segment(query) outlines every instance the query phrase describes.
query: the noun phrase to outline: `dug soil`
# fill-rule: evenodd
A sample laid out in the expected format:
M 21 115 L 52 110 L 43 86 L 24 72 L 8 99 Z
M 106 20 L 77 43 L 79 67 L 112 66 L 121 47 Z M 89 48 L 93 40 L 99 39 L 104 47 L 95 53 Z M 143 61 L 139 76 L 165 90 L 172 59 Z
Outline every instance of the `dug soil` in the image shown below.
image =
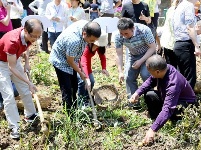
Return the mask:
M 46 144 L 40 131 L 41 129 L 41 125 L 36 123 L 40 122 L 38 121 L 37 121 L 33 124 L 27 124 L 24 120 L 23 111 L 20 110 L 20 114 L 22 122 L 21 123 L 21 131 L 22 135 L 20 140 L 14 140 L 9 137 L 10 131 L 7 127 L 6 119 L 4 114 L 5 113 L 1 112 L 0 117 L 0 136 L 1 134 L 0 143 L 0 149 L 18 149 L 22 150 L 27 149 L 35 149 L 37 150 L 42 149 L 46 149 L 45 146 Z M 167 140 L 165 143 L 164 139 L 168 140 L 172 143 L 171 139 L 165 138 L 161 139 L 162 135 L 159 134 L 156 138 L 155 143 L 151 146 L 147 146 L 140 148 L 138 147 L 130 141 L 126 141 L 128 140 L 124 139 L 125 142 L 123 144 L 123 149 L 134 150 L 134 149 L 155 150 L 153 149 L 159 150 L 168 149 L 168 144 Z M 55 100 L 56 98 L 61 100 L 61 96 L 60 91 L 57 91 L 57 93 L 55 93 L 55 97 L 50 97 L 51 101 L 51 105 L 44 110 L 45 118 L 47 120 L 51 121 L 51 118 L 56 110 L 61 109 L 61 105 L 60 102 Z M 135 130 L 132 130 L 126 133 L 125 134 L 129 135 L 135 143 L 142 140 L 145 134 L 145 131 L 150 127 L 148 126 L 144 126 L 140 128 Z M 106 55 L 107 59 L 107 68 L 114 67 L 116 63 L 115 59 L 116 57 L 116 53 L 114 48 L 112 44 L 112 47 L 107 49 Z M 100 143 L 98 139 L 94 139 L 94 143 L 89 145 L 90 149 L 99 150 L 97 149 L 102 149 L 101 143 Z M 200 79 L 201 77 L 201 60 L 199 59 L 198 58 L 197 65 L 197 75 Z M 117 85 L 117 89 L 121 92 L 124 99 L 126 97 L 125 93 L 125 89 L 123 89 L 124 92 L 122 93 L 122 89 L 121 85 Z M 48 140 L 50 144 L 54 139 L 54 134 L 50 134 L 49 138 Z M 37 85 L 37 87 L 41 90 L 45 90 L 48 88 L 42 85 Z M 99 132 L 98 132 L 94 132 L 94 134 L 104 134 Z M 28 142 L 26 141 L 31 141 L 32 145 L 27 144 Z M 36 55 L 35 57 L 33 54 L 32 59 L 35 59 Z M 34 51 L 36 47 L 33 47 L 32 51 Z M 54 145 L 53 147 L 48 149 L 54 149 Z M 144 115 L 144 112 L 142 112 L 141 115 Z M 122 137 L 122 139 L 124 138 L 126 137 Z

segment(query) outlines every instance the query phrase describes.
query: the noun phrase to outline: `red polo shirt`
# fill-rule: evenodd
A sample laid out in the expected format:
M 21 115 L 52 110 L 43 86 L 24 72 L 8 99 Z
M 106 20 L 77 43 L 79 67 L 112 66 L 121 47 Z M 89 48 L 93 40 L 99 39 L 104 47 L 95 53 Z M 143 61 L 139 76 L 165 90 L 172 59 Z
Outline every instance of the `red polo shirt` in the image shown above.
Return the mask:
M 89 78 L 89 74 L 93 73 L 92 72 L 92 68 L 91 63 L 92 57 L 96 54 L 94 53 L 98 52 L 99 57 L 101 61 L 101 63 L 102 69 L 106 69 L 106 58 L 105 54 L 101 54 L 98 49 L 98 48 L 92 53 L 90 50 L 88 45 L 87 45 L 81 57 L 81 63 L 83 70 L 87 77 L 88 78 Z
M 25 52 L 30 45 L 31 43 L 26 44 L 24 34 L 23 27 L 19 27 L 21 28 L 18 28 L 7 33 L 0 39 L 0 61 L 8 62 L 7 61 L 7 54 L 15 55 L 16 54 L 17 59 L 20 57 L 23 52 Z

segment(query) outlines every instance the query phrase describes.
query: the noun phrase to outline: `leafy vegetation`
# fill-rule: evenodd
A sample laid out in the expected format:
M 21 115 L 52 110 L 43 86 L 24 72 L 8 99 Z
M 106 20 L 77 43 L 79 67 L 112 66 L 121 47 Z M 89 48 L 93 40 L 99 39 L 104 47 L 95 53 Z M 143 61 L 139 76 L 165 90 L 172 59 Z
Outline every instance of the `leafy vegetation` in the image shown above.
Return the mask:
M 110 108 L 103 110 L 97 108 L 97 116 L 101 126 L 101 130 L 96 130 L 92 122 L 93 117 L 91 107 L 84 110 L 79 108 L 70 115 L 60 107 L 58 103 L 54 107 L 53 111 L 45 111 L 46 120 L 49 120 L 50 133 L 46 136 L 39 132 L 41 126 L 34 127 L 30 125 L 22 126 L 21 130 L 23 134 L 19 142 L 18 140 L 18 145 L 9 145 L 5 146 L 5 142 L 0 144 L 0 148 L 17 149 L 53 149 L 57 150 L 64 149 L 104 149 L 108 150 L 129 149 L 137 149 L 137 143 L 143 139 L 147 130 L 150 126 L 152 122 L 145 114 L 143 110 L 147 109 L 142 97 L 141 101 L 143 108 L 141 112 L 137 112 L 124 106 L 127 102 L 125 92 L 125 85 L 120 86 L 118 82 L 117 70 L 113 63 L 108 69 L 110 77 L 106 77 L 100 73 L 101 68 L 97 57 L 95 58 L 93 67 L 96 83 L 96 87 L 106 84 L 114 84 L 118 89 L 122 102 L 117 109 L 110 109 Z M 176 123 L 168 122 L 165 125 L 156 135 L 155 143 L 149 147 L 147 145 L 146 149 L 193 149 L 197 150 L 201 149 L 201 106 L 197 107 L 190 107 L 186 109 L 183 115 L 183 120 Z M 40 53 L 32 61 L 32 79 L 37 86 L 49 87 L 47 91 L 41 90 L 41 94 L 52 97 L 52 103 L 54 103 L 61 100 L 61 95 L 54 69 L 48 62 L 48 55 L 44 53 Z M 7 122 L 1 118 L 0 123 L 1 129 L 7 129 Z

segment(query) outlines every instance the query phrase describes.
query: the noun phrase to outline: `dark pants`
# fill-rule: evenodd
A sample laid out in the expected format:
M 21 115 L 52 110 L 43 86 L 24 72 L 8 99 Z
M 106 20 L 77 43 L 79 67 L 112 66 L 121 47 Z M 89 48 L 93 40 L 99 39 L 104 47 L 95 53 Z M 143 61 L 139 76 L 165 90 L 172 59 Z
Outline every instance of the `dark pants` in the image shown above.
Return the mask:
M 34 12 L 29 8 L 25 9 L 27 10 L 27 15 L 34 15 Z M 32 0 L 32 1 L 33 1 L 34 0 Z
M 57 38 L 61 33 L 62 32 L 48 32 L 49 36 L 50 43 L 51 47 L 52 47 Z
M 112 33 L 108 33 L 108 45 L 110 46 L 111 45 L 111 41 Z M 105 13 L 100 17 L 114 17 L 114 14 L 111 14 Z
M 67 73 L 62 71 L 55 67 L 54 67 L 56 72 L 59 83 L 60 88 L 62 95 L 62 99 L 64 108 L 68 109 L 68 111 L 72 108 L 76 108 L 77 103 L 76 100 L 76 95 L 78 87 L 77 74 L 77 72 L 75 71 L 73 71 L 73 75 Z
M 98 12 L 92 12 L 90 15 L 90 20 L 92 20 L 92 21 L 97 18 L 99 17 L 98 14 Z
M 48 33 L 44 31 L 43 30 L 42 39 L 42 50 L 46 52 L 47 54 L 48 52 Z
M 0 32 L 0 37 L 1 39 L 6 32 Z
M 18 28 L 22 26 L 21 23 L 21 19 L 11 19 L 12 24 L 13 28 L 14 29 Z
M 176 69 L 177 67 L 177 58 L 173 50 L 171 50 L 166 48 L 162 49 L 164 50 L 164 55 L 167 63 L 175 67 Z
M 151 19 L 153 23 L 155 28 L 157 29 L 158 23 L 159 13 L 154 13 L 154 17 L 151 17 Z
M 195 48 L 193 42 L 190 40 L 187 41 L 176 41 L 174 47 L 174 51 L 177 58 L 177 62 L 178 68 L 181 74 L 187 79 L 190 84 L 193 90 L 196 82 L 196 58 L 194 54 L 194 52 Z
M 149 114 L 150 114 L 151 119 L 156 119 L 159 114 L 162 110 L 163 105 L 164 101 L 162 100 L 159 92 L 154 90 L 153 91 L 149 91 L 145 94 L 144 99 L 145 97 L 145 102 L 147 105 Z M 183 109 L 187 107 L 188 105 L 188 103 L 184 102 L 180 102 L 176 105 L 182 105 L 182 108 L 180 109 L 176 108 L 173 113 L 171 117 L 170 116 L 170 120 L 175 121 L 180 120 L 182 119 L 180 115 L 183 111 Z

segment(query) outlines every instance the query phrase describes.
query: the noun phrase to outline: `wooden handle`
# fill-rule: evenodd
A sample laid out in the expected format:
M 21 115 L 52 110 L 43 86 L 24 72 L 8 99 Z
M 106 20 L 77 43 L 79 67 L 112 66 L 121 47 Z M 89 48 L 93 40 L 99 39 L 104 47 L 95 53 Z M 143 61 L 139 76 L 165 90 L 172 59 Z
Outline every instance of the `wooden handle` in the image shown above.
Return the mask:
M 39 115 L 41 123 L 45 122 L 44 121 L 44 118 L 41 106 L 38 98 L 37 94 L 33 94 L 35 100 L 37 105 Z
M 34 93 L 33 95 L 36 102 L 36 103 L 38 110 L 39 115 L 41 123 L 45 122 L 44 121 L 44 118 L 41 106 L 38 98 L 37 94 Z M 28 70 L 26 70 L 27 78 L 28 76 L 29 81 L 31 81 L 31 79 L 30 74 Z

